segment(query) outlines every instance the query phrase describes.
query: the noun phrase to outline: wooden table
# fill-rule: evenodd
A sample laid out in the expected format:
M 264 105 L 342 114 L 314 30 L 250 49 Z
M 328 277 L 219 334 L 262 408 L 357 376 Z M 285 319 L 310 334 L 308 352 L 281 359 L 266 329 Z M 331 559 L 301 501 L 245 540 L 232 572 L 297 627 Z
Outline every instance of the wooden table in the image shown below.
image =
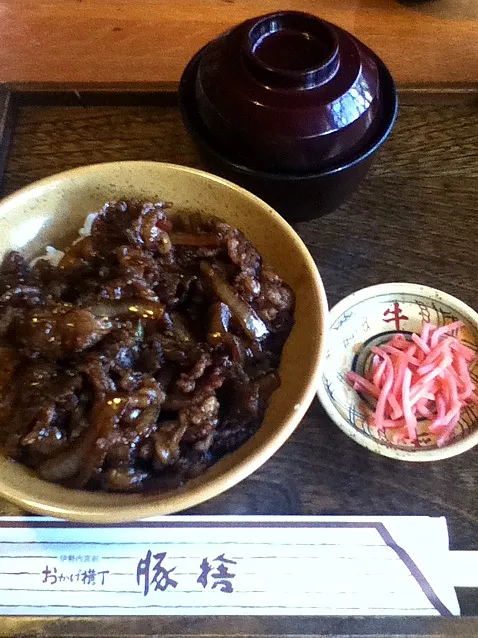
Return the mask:
M 195 52 L 210 40 L 240 21 L 269 12 L 286 9 L 306 11 L 338 24 L 360 38 L 381 56 L 400 85 L 442 85 L 451 83 L 460 90 L 478 87 L 478 3 L 473 0 L 51 0 L 0 0 L 0 82 L 27 89 L 66 86 L 76 89 L 83 88 L 127 87 L 155 89 L 175 86 L 185 65 Z
M 447 291 L 478 309 L 478 130 L 477 103 L 417 104 L 408 97 L 402 106 L 395 130 L 359 192 L 329 217 L 295 225 L 319 266 L 331 306 L 351 292 L 365 286 L 388 281 L 420 282 Z M 197 514 L 335 514 L 436 515 L 448 518 L 452 549 L 478 550 L 478 448 L 453 459 L 424 465 L 401 463 L 378 456 L 353 443 L 334 426 L 316 401 L 291 439 L 258 472 L 224 494 L 192 510 Z M 13 132 L 2 185 L 3 195 L 52 173 L 83 164 L 110 160 L 147 159 L 199 166 L 199 159 L 183 127 L 173 96 L 143 95 L 119 96 L 59 96 L 18 96 L 14 116 L 4 129 Z M 68 620 L 0 619 L 0 635 L 43 633 L 48 636 L 71 635 L 174 635 L 209 636 L 213 634 L 249 636 L 322 635 L 478 635 L 478 621 L 467 619 L 447 621 L 439 619 L 394 620 L 367 619 L 150 619 Z M 471 591 L 460 591 L 463 614 L 478 615 L 478 597 Z M 15 511 L 4 503 L 3 512 Z

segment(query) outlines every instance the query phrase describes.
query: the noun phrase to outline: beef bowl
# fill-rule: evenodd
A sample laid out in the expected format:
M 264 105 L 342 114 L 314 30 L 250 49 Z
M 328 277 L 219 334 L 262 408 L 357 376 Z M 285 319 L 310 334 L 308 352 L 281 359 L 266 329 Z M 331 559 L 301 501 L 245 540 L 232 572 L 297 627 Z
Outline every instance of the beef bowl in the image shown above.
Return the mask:
M 101 523 L 123 522 L 185 510 L 217 495 L 253 473 L 284 443 L 298 425 L 317 389 L 327 303 L 319 273 L 306 247 L 282 217 L 254 195 L 218 177 L 181 166 L 151 162 L 115 162 L 74 169 L 30 185 L 0 202 L 0 322 L 2 366 L 0 377 L 0 495 L 26 510 L 80 522 Z

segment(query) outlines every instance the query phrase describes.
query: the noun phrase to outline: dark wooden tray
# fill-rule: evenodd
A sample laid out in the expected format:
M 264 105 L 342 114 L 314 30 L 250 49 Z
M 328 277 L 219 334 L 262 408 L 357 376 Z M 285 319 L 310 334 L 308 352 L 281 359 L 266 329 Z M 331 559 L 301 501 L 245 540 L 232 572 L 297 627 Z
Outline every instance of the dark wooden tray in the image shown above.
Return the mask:
M 421 91 L 401 94 L 402 104 L 396 128 L 359 192 L 339 210 L 325 218 L 295 225 L 318 264 L 331 306 L 351 292 L 368 285 L 389 281 L 406 281 L 428 284 L 453 294 L 478 308 L 478 123 L 476 94 L 455 96 L 452 92 L 433 97 Z M 224 494 L 192 510 L 197 514 L 446 515 L 453 550 L 478 550 L 478 448 L 456 458 L 425 465 L 400 463 L 374 455 L 352 442 L 331 423 L 316 400 L 294 435 L 272 459 L 252 476 Z M 146 159 L 201 166 L 196 153 L 182 125 L 174 94 L 130 93 L 69 93 L 3 93 L 0 108 L 0 128 L 3 196 L 48 174 L 84 164 L 125 159 Z M 339 635 L 344 636 L 428 636 L 478 636 L 478 621 L 470 617 L 458 619 L 246 618 L 181 618 L 0 619 L 0 635 L 94 636 L 148 635 L 233 636 Z M 478 616 L 478 597 L 473 590 L 459 590 L 463 615 Z M 15 513 L 15 509 L 2 502 L 0 513 Z

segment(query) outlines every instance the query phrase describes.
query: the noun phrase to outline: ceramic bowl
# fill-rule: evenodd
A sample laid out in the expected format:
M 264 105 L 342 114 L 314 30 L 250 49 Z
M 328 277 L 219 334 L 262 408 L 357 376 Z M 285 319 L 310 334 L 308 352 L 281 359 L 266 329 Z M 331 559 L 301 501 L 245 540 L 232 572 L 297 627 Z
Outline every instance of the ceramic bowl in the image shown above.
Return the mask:
M 152 162 L 115 162 L 78 168 L 35 183 L 0 202 L 0 256 L 12 248 L 32 257 L 43 252 L 46 245 L 62 248 L 74 239 L 87 214 L 100 208 L 106 201 L 123 198 L 162 199 L 172 203 L 171 212 L 206 211 L 243 230 L 264 258 L 293 289 L 296 295 L 295 324 L 284 350 L 280 370 L 282 385 L 274 394 L 260 430 L 248 443 L 216 464 L 202 476 L 171 492 L 130 495 L 71 490 L 41 480 L 23 466 L 0 457 L 0 495 L 27 510 L 76 521 L 95 523 L 121 522 L 170 513 L 189 508 L 226 490 L 256 470 L 286 441 L 300 421 L 316 393 L 319 377 L 318 368 L 322 353 L 327 302 L 321 279 L 314 262 L 304 244 L 288 224 L 264 202 L 246 191 L 215 176 L 185 167 Z
M 326 351 L 318 395 L 325 410 L 338 427 L 359 444 L 377 453 L 403 461 L 434 461 L 454 456 L 468 450 L 478 443 L 478 406 L 473 405 L 463 410 L 452 439 L 443 447 L 438 447 L 435 436 L 425 433 L 427 421 L 419 421 L 419 429 L 424 430 L 418 437 L 418 445 L 394 445 L 390 439 L 390 434 L 385 435 L 369 424 L 363 410 L 363 399 L 347 382 L 345 376 L 347 371 L 354 370 L 363 376 L 371 362 L 370 348 L 388 341 L 397 331 L 406 335 L 412 332 L 420 332 L 424 321 L 440 326 L 460 319 L 464 325 L 457 337 L 473 350 L 478 351 L 478 313 L 459 300 L 441 291 L 421 285 L 402 283 L 387 283 L 363 289 L 342 300 L 330 311 Z M 478 365 L 476 362 L 470 371 L 473 379 L 478 380 Z
M 346 31 L 313 15 L 296 11 L 282 11 L 247 20 L 206 46 L 199 61 L 195 81 L 195 94 L 198 112 L 207 130 L 219 142 L 226 141 L 239 160 L 259 169 L 302 172 L 322 169 L 349 160 L 369 143 L 384 116 L 379 61 L 373 52 Z
M 198 149 L 203 164 L 207 169 L 236 183 L 253 192 L 265 200 L 290 222 L 301 221 L 320 217 L 333 211 L 355 192 L 366 175 L 376 156 L 377 151 L 392 132 L 398 110 L 397 94 L 393 80 L 386 66 L 377 58 L 377 66 L 379 70 L 382 101 L 382 118 L 367 143 L 357 150 L 347 159 L 320 170 L 306 171 L 288 171 L 257 168 L 254 163 L 248 162 L 239 156 L 234 146 L 229 143 L 227 135 L 220 137 L 212 135 L 199 114 L 196 96 L 196 81 L 199 65 L 207 46 L 193 57 L 182 74 L 179 90 L 179 103 L 184 123 Z

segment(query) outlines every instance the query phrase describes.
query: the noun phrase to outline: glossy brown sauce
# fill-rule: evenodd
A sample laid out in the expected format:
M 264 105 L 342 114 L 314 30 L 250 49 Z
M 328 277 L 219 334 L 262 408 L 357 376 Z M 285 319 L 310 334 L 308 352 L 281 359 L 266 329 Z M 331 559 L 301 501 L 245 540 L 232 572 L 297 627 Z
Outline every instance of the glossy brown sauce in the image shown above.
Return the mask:
M 216 219 L 196 215 L 173 223 L 168 217 L 165 203 L 118 202 L 106 204 L 93 223 L 91 234 L 69 248 L 56 268 L 43 259 L 31 266 L 16 252 L 5 256 L 0 272 L 0 445 L 3 453 L 33 469 L 41 478 L 75 488 L 116 491 L 140 491 L 175 486 L 203 472 L 224 455 L 235 450 L 253 435 L 261 424 L 269 399 L 280 383 L 278 372 L 282 348 L 293 324 L 294 294 L 266 264 L 241 232 Z

